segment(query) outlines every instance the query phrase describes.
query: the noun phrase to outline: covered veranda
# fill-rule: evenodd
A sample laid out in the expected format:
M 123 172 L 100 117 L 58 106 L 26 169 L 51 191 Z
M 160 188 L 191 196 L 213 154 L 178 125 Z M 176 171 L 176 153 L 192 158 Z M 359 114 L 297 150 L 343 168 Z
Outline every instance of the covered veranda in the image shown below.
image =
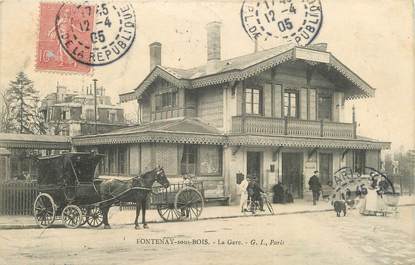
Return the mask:
M 0 181 L 17 179 L 22 180 L 28 180 L 36 178 L 37 174 L 37 169 L 35 163 L 35 157 L 63 151 L 71 151 L 71 143 L 70 138 L 65 136 L 43 135 L 22 134 L 0 133 Z

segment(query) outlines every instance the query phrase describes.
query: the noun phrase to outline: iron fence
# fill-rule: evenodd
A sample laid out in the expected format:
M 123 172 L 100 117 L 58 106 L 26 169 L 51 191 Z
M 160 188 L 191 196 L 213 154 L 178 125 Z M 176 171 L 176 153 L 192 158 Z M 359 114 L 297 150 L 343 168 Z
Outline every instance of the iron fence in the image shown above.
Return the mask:
M 9 181 L 7 182 L 0 182 L 0 215 L 32 215 L 33 211 L 33 205 L 37 195 L 38 195 L 38 187 L 37 182 L 33 181 Z

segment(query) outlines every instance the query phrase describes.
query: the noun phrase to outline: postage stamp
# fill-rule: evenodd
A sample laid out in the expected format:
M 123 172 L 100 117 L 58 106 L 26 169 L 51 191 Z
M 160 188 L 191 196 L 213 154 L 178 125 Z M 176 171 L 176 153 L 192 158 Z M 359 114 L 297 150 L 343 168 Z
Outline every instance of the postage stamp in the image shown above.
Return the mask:
M 312 42 L 314 38 L 318 35 L 323 19 L 322 7 L 320 0 L 245 0 L 242 5 L 241 10 L 241 21 L 244 29 L 250 38 L 260 41 L 269 41 L 279 45 L 287 43 L 294 43 L 300 46 L 305 46 Z
M 60 71 L 82 73 L 89 73 L 91 70 L 91 66 L 79 63 L 66 53 L 65 49 L 61 46 L 59 38 L 57 35 L 56 25 L 55 21 L 58 13 L 62 5 L 61 3 L 41 3 L 40 8 L 39 31 L 37 43 L 36 70 Z
M 121 58 L 129 49 L 134 42 L 136 31 L 136 22 L 134 10 L 130 3 L 116 2 L 115 3 L 83 4 L 40 3 L 40 27 L 38 39 L 36 69 L 41 70 L 59 70 L 72 72 L 85 73 L 90 72 L 92 66 L 107 65 Z
M 94 6 L 89 4 L 83 5 L 63 4 L 60 8 L 56 17 L 56 27 L 59 41 L 62 47 L 72 59 L 82 64 L 96 66 L 109 64 L 121 58 L 129 49 L 134 42 L 136 31 L 136 25 L 134 9 L 130 3 L 114 2 L 112 3 L 101 3 Z

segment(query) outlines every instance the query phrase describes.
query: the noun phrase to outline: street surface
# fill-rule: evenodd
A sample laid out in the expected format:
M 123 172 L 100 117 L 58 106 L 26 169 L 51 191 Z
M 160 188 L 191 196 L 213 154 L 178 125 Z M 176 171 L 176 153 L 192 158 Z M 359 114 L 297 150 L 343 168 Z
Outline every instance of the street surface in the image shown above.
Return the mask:
M 150 229 L 134 230 L 133 225 L 113 225 L 111 230 L 84 228 L 72 230 L 64 228 L 9 230 L 1 230 L 0 235 L 0 264 L 216 264 L 305 264 L 310 265 L 332 264 L 375 265 L 384 264 L 415 264 L 415 207 L 401 207 L 399 216 L 385 217 L 369 217 L 359 215 L 357 211 L 349 211 L 346 217 L 336 217 L 335 212 L 249 217 L 207 220 L 192 222 L 150 224 Z

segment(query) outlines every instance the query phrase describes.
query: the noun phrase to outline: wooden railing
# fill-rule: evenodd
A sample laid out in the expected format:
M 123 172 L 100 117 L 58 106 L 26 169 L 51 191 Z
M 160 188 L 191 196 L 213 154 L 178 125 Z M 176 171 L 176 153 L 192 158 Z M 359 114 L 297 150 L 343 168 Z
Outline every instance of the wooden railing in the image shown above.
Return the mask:
M 353 139 L 355 136 L 355 127 L 353 123 L 344 123 L 325 121 L 291 119 L 285 118 L 277 118 L 258 116 L 234 116 L 232 119 L 232 133 L 240 133 L 264 135 L 283 135 L 298 136 L 315 137 L 338 138 Z

